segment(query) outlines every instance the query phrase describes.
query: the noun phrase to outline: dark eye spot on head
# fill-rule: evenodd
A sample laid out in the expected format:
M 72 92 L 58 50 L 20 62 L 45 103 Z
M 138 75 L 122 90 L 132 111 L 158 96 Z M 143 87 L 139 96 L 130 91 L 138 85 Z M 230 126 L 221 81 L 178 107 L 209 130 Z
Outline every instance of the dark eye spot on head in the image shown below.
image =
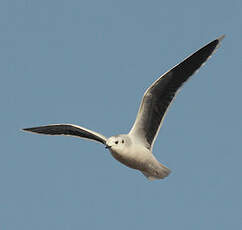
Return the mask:
M 115 141 L 115 144 L 118 144 L 118 141 Z
M 124 140 L 122 140 L 122 143 L 124 143 Z

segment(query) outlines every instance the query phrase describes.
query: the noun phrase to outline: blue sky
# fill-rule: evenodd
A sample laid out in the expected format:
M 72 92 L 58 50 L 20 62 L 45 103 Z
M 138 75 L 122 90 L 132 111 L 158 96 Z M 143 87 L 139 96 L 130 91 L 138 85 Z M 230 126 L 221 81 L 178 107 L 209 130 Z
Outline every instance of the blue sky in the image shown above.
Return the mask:
M 106 0 L 80 1 L 71 0 L 31 1 L 3 0 L 0 4 L 0 47 L 1 73 L 0 96 L 1 109 L 0 194 L 0 228 L 6 230 L 32 230 L 47 229 L 58 230 L 93 229 L 197 229 L 242 229 L 242 186 L 241 177 L 242 148 L 241 144 L 242 116 L 241 102 L 242 68 L 241 44 L 242 30 L 242 4 L 241 0 L 221 1 L 137 1 L 110 1 Z M 53 123 L 72 123 L 95 130 L 107 136 L 128 132 L 136 116 L 141 98 L 146 88 L 164 72 L 204 45 L 222 34 L 227 34 L 221 46 L 209 61 L 182 89 L 169 111 L 154 147 L 154 153 L 158 159 L 172 170 L 172 174 L 164 180 L 150 182 L 140 173 L 124 166 L 113 159 L 108 151 L 100 144 L 69 137 L 54 137 L 28 134 L 20 132 L 21 128 Z

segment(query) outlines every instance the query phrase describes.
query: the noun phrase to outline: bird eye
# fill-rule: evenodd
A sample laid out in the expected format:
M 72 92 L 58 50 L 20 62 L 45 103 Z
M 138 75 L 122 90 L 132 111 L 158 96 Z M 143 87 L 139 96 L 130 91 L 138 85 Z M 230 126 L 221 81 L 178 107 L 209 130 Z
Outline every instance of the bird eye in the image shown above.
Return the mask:
M 118 144 L 118 141 L 115 141 L 115 144 Z
M 124 143 L 124 140 L 122 140 L 122 143 Z

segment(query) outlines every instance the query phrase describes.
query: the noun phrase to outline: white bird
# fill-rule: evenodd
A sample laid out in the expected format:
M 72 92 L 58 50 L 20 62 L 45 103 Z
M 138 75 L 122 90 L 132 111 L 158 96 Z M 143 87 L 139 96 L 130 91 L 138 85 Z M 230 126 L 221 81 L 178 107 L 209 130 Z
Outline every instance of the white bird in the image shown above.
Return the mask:
M 114 158 L 129 167 L 141 171 L 149 180 L 158 179 L 162 179 L 169 175 L 171 171 L 157 160 L 153 154 L 152 149 L 163 120 L 167 110 L 179 89 L 183 84 L 186 81 L 202 66 L 218 47 L 221 41 L 225 37 L 223 35 L 203 47 L 158 78 L 145 92 L 135 121 L 133 126 L 128 134 L 124 134 L 113 136 L 109 138 L 91 130 L 71 124 L 51 124 L 51 125 L 22 129 L 26 131 L 42 134 L 55 135 L 69 135 L 96 141 L 105 145 L 109 150 Z

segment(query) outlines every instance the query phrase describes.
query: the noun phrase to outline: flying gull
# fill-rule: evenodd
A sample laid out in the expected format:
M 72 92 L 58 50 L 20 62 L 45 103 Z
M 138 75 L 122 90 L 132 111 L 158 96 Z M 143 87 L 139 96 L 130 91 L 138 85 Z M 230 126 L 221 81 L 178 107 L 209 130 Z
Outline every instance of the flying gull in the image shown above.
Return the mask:
M 167 110 L 169 106 L 175 97 L 178 91 L 181 87 L 207 60 L 219 46 L 221 41 L 225 37 L 223 35 L 203 47 L 158 78 L 145 92 L 135 121 L 132 128 L 128 134 L 121 134 L 107 138 L 101 134 L 79 126 L 71 124 L 53 124 L 44 126 L 22 129 L 25 131 L 42 134 L 53 135 L 66 135 L 84 138 L 102 143 L 111 153 L 114 158 L 129 167 L 141 171 L 149 180 L 162 179 L 169 175 L 171 171 L 167 167 L 160 163 L 152 153 L 153 146 Z

